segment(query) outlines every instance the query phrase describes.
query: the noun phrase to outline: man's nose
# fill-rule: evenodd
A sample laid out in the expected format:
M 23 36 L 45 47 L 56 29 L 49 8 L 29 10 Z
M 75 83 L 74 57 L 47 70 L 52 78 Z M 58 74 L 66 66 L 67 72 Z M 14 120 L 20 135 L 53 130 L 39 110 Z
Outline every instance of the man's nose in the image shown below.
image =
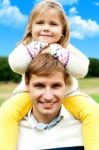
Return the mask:
M 47 88 L 44 92 L 43 97 L 46 101 L 50 101 L 53 100 L 54 94 L 53 96 L 53 91 L 49 88 Z

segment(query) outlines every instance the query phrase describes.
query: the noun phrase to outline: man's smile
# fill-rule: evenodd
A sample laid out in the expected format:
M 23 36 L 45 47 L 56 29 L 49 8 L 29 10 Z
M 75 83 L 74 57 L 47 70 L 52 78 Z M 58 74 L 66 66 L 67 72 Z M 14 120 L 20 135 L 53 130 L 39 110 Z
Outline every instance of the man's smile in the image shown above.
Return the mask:
M 39 104 L 44 108 L 49 109 L 53 107 L 58 101 L 52 102 L 41 102 L 40 100 Z

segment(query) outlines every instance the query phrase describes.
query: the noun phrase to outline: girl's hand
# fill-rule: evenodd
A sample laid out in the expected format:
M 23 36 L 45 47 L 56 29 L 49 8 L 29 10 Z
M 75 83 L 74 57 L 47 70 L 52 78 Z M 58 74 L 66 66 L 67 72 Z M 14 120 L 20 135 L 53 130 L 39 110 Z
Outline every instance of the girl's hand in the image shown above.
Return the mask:
M 48 47 L 48 43 L 41 42 L 37 41 L 34 41 L 30 43 L 31 44 L 26 45 L 27 51 L 31 58 L 34 59 L 44 48 Z
M 49 51 L 49 53 L 60 61 L 64 66 L 66 68 L 67 65 L 69 60 L 70 54 L 70 52 L 66 49 L 64 48 L 60 45 L 56 43 L 52 44 L 50 44 Z

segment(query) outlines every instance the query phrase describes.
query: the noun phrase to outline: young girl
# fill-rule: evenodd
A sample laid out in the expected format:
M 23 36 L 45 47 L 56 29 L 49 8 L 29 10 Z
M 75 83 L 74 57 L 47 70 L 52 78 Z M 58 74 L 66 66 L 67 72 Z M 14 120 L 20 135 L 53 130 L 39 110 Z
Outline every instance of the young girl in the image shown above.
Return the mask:
M 32 59 L 36 57 L 38 53 L 43 52 L 48 52 L 52 55 L 60 60 L 63 64 L 67 71 L 71 76 L 72 86 L 68 86 L 66 92 L 66 96 L 64 100 L 64 106 L 78 119 L 83 122 L 83 131 L 84 145 L 86 150 L 99 150 L 99 132 L 98 128 L 99 124 L 99 109 L 98 104 L 89 97 L 78 90 L 78 84 L 76 78 L 81 78 L 85 76 L 88 70 L 89 61 L 88 61 L 87 57 L 71 45 L 68 45 L 69 37 L 70 32 L 67 18 L 63 9 L 61 5 L 55 1 L 49 1 L 44 1 L 38 4 L 33 10 L 30 16 L 25 35 L 21 44 L 10 54 L 9 58 L 9 62 L 12 70 L 18 73 L 22 74 L 22 81 L 18 88 L 14 92 L 15 95 L 13 96 L 3 104 L 0 110 L 0 150 L 15 150 L 17 141 L 18 129 L 18 124 L 21 119 L 26 115 L 31 106 L 31 102 L 29 94 L 25 86 L 25 81 L 24 77 L 28 66 Z

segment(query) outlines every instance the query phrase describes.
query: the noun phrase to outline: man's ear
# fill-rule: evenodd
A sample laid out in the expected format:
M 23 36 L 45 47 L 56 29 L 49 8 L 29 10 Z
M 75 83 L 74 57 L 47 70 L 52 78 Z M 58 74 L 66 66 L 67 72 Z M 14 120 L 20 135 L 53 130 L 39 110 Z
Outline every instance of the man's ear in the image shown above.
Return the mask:
M 26 90 L 29 91 L 29 87 L 26 83 Z
M 27 80 L 25 78 L 25 83 L 27 91 L 29 91 L 29 84 Z

